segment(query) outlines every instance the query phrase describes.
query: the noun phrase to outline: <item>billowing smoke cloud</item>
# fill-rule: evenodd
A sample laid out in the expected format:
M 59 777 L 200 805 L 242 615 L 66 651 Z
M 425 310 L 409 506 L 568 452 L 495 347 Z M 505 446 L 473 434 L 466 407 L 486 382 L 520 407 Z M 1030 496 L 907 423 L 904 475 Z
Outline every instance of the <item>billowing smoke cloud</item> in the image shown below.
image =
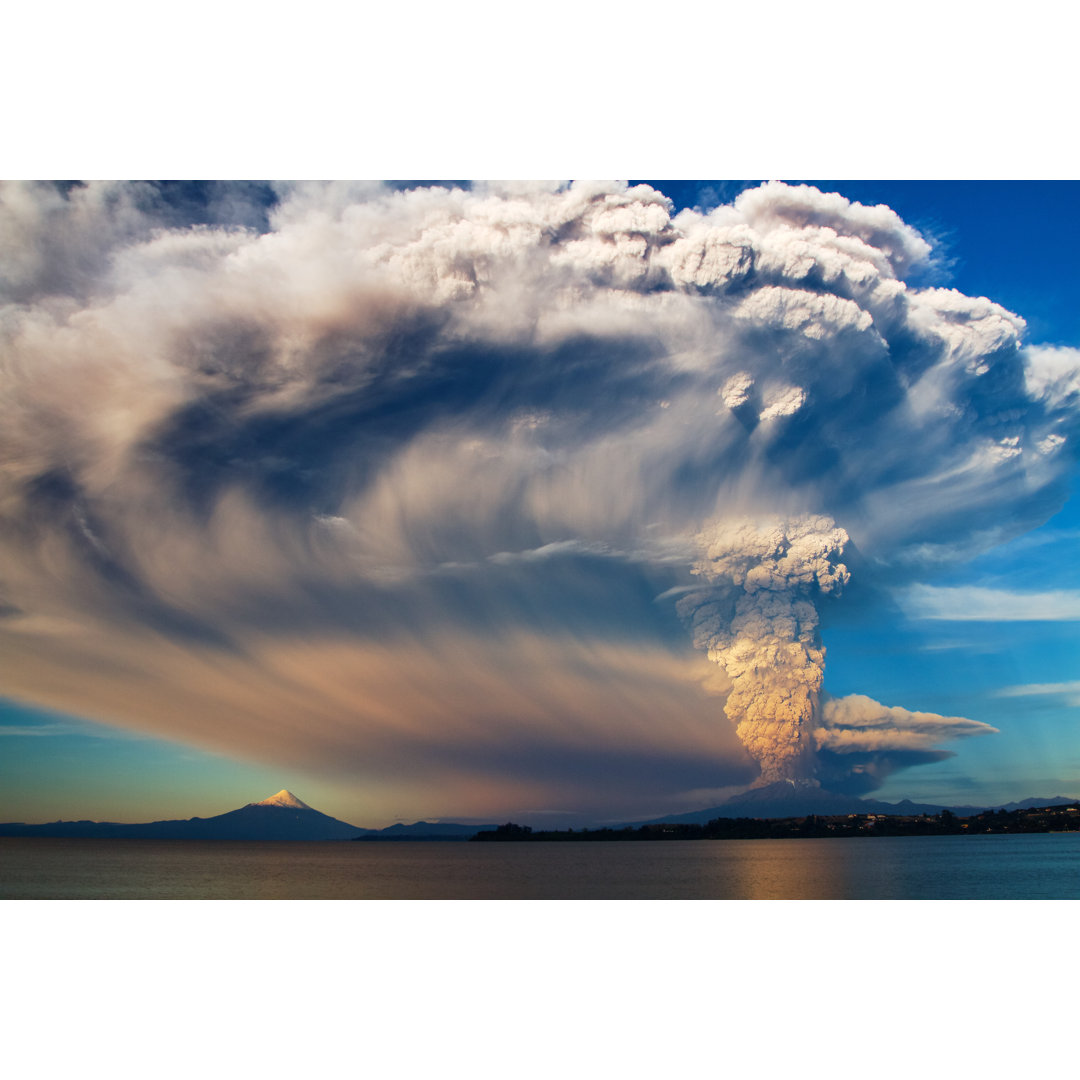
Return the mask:
M 476 809 L 505 805 L 508 785 L 536 800 L 604 801 L 638 782 L 654 792 L 837 773 L 843 754 L 827 739 L 817 607 L 838 597 L 857 549 L 865 576 L 913 581 L 924 567 L 970 555 L 1043 522 L 1062 502 L 1076 457 L 1080 416 L 1076 351 L 1022 348 L 1023 320 L 988 300 L 906 283 L 933 257 L 928 243 L 886 207 L 864 207 L 810 188 L 768 183 L 709 213 L 673 212 L 662 193 L 643 186 L 582 183 L 397 191 L 375 185 L 228 186 L 192 190 L 150 185 L 7 186 L 2 197 L 0 565 L 8 694 L 240 754 L 346 770 L 372 787 L 390 778 L 460 800 L 481 789 L 498 792 Z M 668 761 L 651 781 L 640 761 Z
M 677 607 L 693 628 L 694 643 L 723 668 L 733 685 L 724 709 L 742 741 L 760 763 L 762 782 L 801 779 L 813 774 L 813 748 L 810 737 L 818 706 L 823 677 L 825 652 L 818 633 L 819 620 L 811 596 L 839 591 L 850 576 L 845 565 L 836 561 L 849 537 L 827 517 L 804 517 L 767 527 L 740 521 L 718 524 L 699 538 L 704 554 L 692 570 L 713 584 L 711 588 L 683 596 Z
M 898 768 L 944 760 L 954 754 L 950 751 L 938 749 L 941 742 L 996 732 L 989 724 L 961 717 L 952 717 L 885 706 L 863 694 L 824 701 L 813 739 L 818 753 L 817 772 L 826 786 L 852 794 L 861 794 L 877 787 Z

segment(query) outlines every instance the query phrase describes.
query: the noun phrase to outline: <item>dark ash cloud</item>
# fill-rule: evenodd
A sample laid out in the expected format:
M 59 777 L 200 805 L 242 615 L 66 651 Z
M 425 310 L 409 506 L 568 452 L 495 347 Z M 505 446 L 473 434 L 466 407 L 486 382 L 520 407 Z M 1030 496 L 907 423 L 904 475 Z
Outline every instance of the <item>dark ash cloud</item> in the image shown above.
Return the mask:
M 0 194 L 2 405 L 0 420 L 0 595 L 11 695 L 260 759 L 346 769 L 363 784 L 394 776 L 492 813 L 518 782 L 536 799 L 616 801 L 616 789 L 692 790 L 764 776 L 814 776 L 836 787 L 877 783 L 890 769 L 936 759 L 964 725 L 912 722 L 886 709 L 873 748 L 829 723 L 818 607 L 838 601 L 853 567 L 875 584 L 915 580 L 926 566 L 963 558 L 1041 523 L 1062 502 L 1080 443 L 1080 364 L 1075 350 L 1024 348 L 1022 319 L 988 300 L 908 284 L 932 255 L 928 242 L 885 207 L 865 207 L 811 188 L 766 184 L 708 212 L 673 213 L 663 194 L 643 186 L 584 183 L 563 186 L 14 184 Z M 586 781 L 607 752 L 617 779 L 595 792 Z M 659 763 L 651 786 L 639 764 Z

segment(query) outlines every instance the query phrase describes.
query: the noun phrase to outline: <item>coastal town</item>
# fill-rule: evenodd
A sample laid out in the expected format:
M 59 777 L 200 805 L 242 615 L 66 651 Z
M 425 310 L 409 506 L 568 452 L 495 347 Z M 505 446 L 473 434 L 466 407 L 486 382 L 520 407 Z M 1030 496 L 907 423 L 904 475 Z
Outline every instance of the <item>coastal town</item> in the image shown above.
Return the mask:
M 989 810 L 963 818 L 946 809 L 935 815 L 924 814 L 907 816 L 877 813 L 833 815 L 811 815 L 783 818 L 717 818 L 704 824 L 662 823 L 610 828 L 552 831 L 534 831 L 530 827 L 507 823 L 493 830 L 479 832 L 470 839 L 477 841 L 648 841 L 704 839 L 760 839 L 1048 833 L 1080 831 L 1080 802 L 1072 804 L 1011 810 Z

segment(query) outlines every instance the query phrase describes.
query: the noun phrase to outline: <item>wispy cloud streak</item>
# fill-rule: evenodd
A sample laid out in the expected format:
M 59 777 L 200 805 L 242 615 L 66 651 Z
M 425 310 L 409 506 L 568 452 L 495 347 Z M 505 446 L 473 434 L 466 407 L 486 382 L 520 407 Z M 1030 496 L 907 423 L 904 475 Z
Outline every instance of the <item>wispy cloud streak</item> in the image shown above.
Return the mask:
M 1069 705 L 1080 706 L 1080 681 L 1034 684 L 1026 684 L 1006 687 L 996 692 L 996 697 L 1062 697 Z
M 1049 592 L 1022 592 L 974 586 L 943 586 L 915 585 L 895 592 L 896 598 L 909 617 L 937 621 L 1027 622 L 1039 621 L 1056 622 L 1080 621 L 1080 590 L 1061 590 Z

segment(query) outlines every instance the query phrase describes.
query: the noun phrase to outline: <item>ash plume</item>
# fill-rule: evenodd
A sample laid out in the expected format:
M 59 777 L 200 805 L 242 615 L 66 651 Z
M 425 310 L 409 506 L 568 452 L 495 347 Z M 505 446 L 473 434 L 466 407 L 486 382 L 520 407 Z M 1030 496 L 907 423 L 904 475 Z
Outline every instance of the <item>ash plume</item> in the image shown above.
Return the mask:
M 805 516 L 768 525 L 747 521 L 718 523 L 698 537 L 703 554 L 692 570 L 711 586 L 684 596 L 676 607 L 692 629 L 694 644 L 725 670 L 732 687 L 723 710 L 736 728 L 737 734 L 761 768 L 760 784 L 809 778 L 814 772 L 813 730 L 816 724 L 826 655 L 818 633 L 819 618 L 814 601 L 818 595 L 838 594 L 851 575 L 839 558 L 849 537 L 829 517 Z
M 1024 345 L 1024 319 L 988 299 L 922 284 L 934 250 L 888 206 L 866 207 L 812 187 L 767 183 L 710 212 L 675 211 L 662 192 L 642 184 L 575 182 L 397 189 L 376 184 L 216 185 L 203 191 L 149 184 L 7 185 L 0 189 L 0 646 L 9 696 L 237 756 L 342 772 L 372 793 L 392 789 L 422 812 L 498 813 L 513 793 L 537 805 L 602 806 L 614 813 L 633 785 L 660 793 L 786 777 L 869 784 L 960 734 L 957 724 L 923 722 L 917 748 L 906 713 L 847 710 L 842 732 L 825 696 L 819 609 L 841 595 L 848 543 L 863 555 L 858 573 L 878 586 L 913 585 L 930 569 L 965 559 L 1045 522 L 1064 502 L 1080 445 L 1080 351 Z

